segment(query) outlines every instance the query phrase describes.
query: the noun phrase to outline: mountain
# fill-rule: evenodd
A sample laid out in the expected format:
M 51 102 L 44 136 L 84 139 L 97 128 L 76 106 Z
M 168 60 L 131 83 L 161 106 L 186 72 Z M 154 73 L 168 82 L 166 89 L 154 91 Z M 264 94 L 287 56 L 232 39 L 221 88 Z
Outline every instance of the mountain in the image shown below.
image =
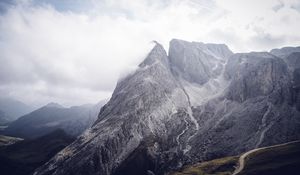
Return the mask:
M 4 125 L 11 121 L 15 120 L 19 117 L 24 115 L 32 111 L 33 109 L 33 108 L 19 101 L 11 99 L 12 98 L 0 98 L 0 125 Z
M 31 140 L 26 140 L 20 141 L 12 145 L 4 147 L 0 147 L 0 167 L 2 175 L 31 175 L 35 168 L 40 166 L 44 163 L 48 161 L 52 156 L 72 142 L 74 138 L 68 135 L 62 130 L 56 130 L 44 136 Z
M 0 125 L 5 125 L 9 123 L 10 121 L 9 117 L 2 111 L 0 109 Z
M 284 48 L 277 49 L 273 49 L 269 52 L 272 54 L 276 56 L 284 58 L 288 56 L 293 53 L 298 52 L 300 52 L 300 47 L 282 47 Z
M 225 44 L 207 44 L 173 39 L 170 43 L 168 55 L 161 45 L 157 43 L 135 72 L 119 81 L 110 100 L 101 110 L 97 120 L 90 129 L 86 131 L 72 143 L 35 172 L 36 175 L 44 175 L 48 174 L 59 175 L 100 174 L 104 175 L 151 174 L 159 175 L 180 168 L 185 165 L 196 163 L 221 157 L 237 155 L 251 149 L 300 139 L 300 112 L 298 107 L 299 101 L 299 92 L 295 86 L 299 78 L 296 71 L 298 68 L 294 63 L 291 67 L 285 57 L 279 57 L 267 52 L 232 53 Z M 300 58 L 296 57 L 296 61 Z
M 300 170 L 299 166 L 300 164 L 300 141 L 294 141 L 287 143 L 276 145 L 251 150 L 239 156 L 230 157 L 226 157 L 196 164 L 188 166 L 177 172 L 173 172 L 168 175 L 207 175 L 211 174 L 238 175 L 283 175 L 281 174 L 289 175 L 293 175 Z
M 65 108 L 63 106 L 57 103 L 51 102 L 46 105 L 45 106 L 45 107 L 52 108 Z
M 76 136 L 82 133 L 86 129 L 91 126 L 96 119 L 101 107 L 104 105 L 105 101 L 102 101 L 95 105 L 90 105 L 74 106 L 69 108 L 65 108 L 58 104 L 54 103 L 50 103 L 45 106 L 38 109 L 28 114 L 21 117 L 15 121 L 10 124 L 2 133 L 6 135 L 24 138 L 36 138 L 42 136 L 51 132 L 57 129 L 62 129 L 68 134 L 72 136 Z

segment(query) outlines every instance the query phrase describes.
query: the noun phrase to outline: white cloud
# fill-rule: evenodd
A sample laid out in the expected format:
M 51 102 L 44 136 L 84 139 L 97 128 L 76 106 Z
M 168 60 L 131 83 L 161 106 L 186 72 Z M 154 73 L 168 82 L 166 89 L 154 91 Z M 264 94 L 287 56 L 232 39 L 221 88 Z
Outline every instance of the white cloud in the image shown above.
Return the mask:
M 169 40 L 173 38 L 207 42 L 225 43 L 236 52 L 255 50 L 266 50 L 285 45 L 300 45 L 299 40 L 300 36 L 299 31 L 300 12 L 296 10 L 299 5 L 299 1 L 293 0 L 284 1 L 270 0 L 263 1 L 255 0 L 229 0 L 225 1 L 219 0 L 214 1 L 206 0 L 143 0 L 110 0 L 98 1 L 94 0 L 84 1 L 64 1 L 71 3 L 69 8 L 68 3 L 59 3 L 62 1 L 49 1 L 21 0 L 14 6 L 9 5 L 0 17 L 0 95 L 7 95 L 34 104 L 40 104 L 55 101 L 68 105 L 80 104 L 88 102 L 95 102 L 110 96 L 119 77 L 131 70 L 144 58 L 152 46 L 151 41 L 156 40 L 162 43 L 167 49 Z

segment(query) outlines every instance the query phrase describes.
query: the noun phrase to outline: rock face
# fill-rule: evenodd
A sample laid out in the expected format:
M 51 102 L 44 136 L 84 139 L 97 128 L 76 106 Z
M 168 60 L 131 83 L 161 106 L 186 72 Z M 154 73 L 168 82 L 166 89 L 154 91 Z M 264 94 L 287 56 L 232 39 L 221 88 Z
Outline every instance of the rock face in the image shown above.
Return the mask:
M 192 43 L 184 41 L 178 40 L 172 40 L 170 44 L 169 56 L 170 58 L 170 64 L 175 75 L 181 77 L 187 81 L 194 83 L 198 83 L 198 84 L 202 85 L 208 82 L 211 78 L 215 78 L 221 73 L 223 66 L 226 61 L 228 57 L 232 55 L 232 52 L 228 49 L 226 45 L 218 44 L 208 44 L 192 42 Z
M 295 52 L 300 52 L 300 47 L 282 47 L 284 48 L 277 49 L 273 49 L 269 52 L 272 54 L 279 57 L 284 58 Z
M 299 92 L 295 87 L 299 81 L 299 73 L 293 62 L 299 62 L 299 57 L 290 55 L 294 58 L 279 57 L 269 53 L 251 53 L 233 54 L 226 45 L 189 42 L 174 39 L 170 43 L 169 55 L 158 43 L 139 66 L 136 72 L 119 81 L 110 100 L 102 109 L 94 125 L 69 146 L 60 152 L 46 164 L 38 169 L 35 174 L 52 174 L 56 175 L 69 174 L 99 174 L 103 175 L 150 174 L 163 174 L 168 171 L 182 167 L 183 165 L 224 156 L 234 155 L 258 147 L 300 139 L 300 129 Z
M 292 89 L 293 95 L 292 99 L 294 104 L 295 102 L 297 110 L 300 110 L 300 52 L 297 52 L 293 53 L 288 56 L 287 56 L 286 60 L 288 67 L 289 68 L 292 79 Z

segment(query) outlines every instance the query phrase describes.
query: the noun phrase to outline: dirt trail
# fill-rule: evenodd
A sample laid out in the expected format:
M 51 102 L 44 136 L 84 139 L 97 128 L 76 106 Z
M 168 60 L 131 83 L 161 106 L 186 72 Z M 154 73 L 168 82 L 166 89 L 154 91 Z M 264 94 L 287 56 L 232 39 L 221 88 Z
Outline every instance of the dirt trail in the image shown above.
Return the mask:
M 245 158 L 251 154 L 257 151 L 265 149 L 273 148 L 286 145 L 293 143 L 295 143 L 300 142 L 299 139 L 298 141 L 294 141 L 281 144 L 265 147 L 257 148 L 249 151 L 241 155 L 239 159 L 239 165 L 233 173 L 232 175 L 236 175 L 238 174 L 244 169 L 245 165 Z

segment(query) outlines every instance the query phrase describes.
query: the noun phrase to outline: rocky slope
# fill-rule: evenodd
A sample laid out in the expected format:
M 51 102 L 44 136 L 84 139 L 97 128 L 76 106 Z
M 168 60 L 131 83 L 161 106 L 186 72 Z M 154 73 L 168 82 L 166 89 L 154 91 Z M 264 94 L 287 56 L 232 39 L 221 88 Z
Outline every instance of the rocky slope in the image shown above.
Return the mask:
M 183 165 L 225 156 L 235 155 L 254 148 L 300 139 L 300 114 L 298 104 L 299 91 L 295 87 L 299 78 L 296 69 L 291 67 L 287 60 L 298 61 L 299 57 L 291 59 L 282 58 L 266 52 L 257 52 L 233 54 L 226 45 L 189 42 L 174 39 L 170 43 L 168 55 L 160 43 L 156 45 L 134 73 L 119 81 L 110 101 L 103 107 L 94 125 L 69 146 L 60 152 L 46 164 L 38 169 L 34 174 L 99 174 L 103 175 L 114 174 L 163 174 L 168 171 L 182 167 Z
M 58 129 L 62 129 L 68 134 L 72 136 L 77 136 L 79 135 L 93 124 L 97 118 L 97 114 L 99 113 L 101 107 L 104 105 L 105 101 L 102 101 L 95 105 L 87 105 L 77 106 L 66 108 L 58 104 L 54 103 L 50 103 L 45 106 L 34 111 L 28 114 L 21 117 L 12 123 L 2 132 L 3 134 L 27 139 L 31 139 L 39 137 L 47 134 L 53 131 Z

